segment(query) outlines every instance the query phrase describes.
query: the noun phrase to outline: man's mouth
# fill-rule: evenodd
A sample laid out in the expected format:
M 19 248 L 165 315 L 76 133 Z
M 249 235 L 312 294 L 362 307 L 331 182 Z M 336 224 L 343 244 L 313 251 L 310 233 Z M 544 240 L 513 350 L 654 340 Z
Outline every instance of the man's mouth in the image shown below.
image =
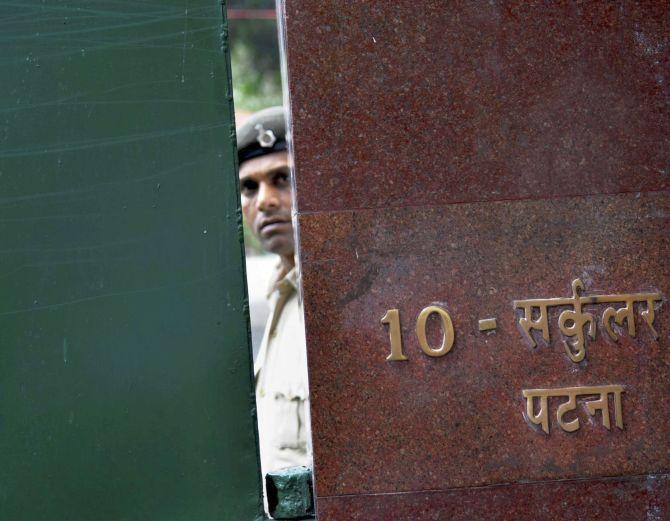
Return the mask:
M 286 231 L 287 228 L 291 226 L 291 221 L 283 218 L 266 218 L 260 222 L 259 227 L 258 225 L 259 234 L 265 236 L 281 231 Z

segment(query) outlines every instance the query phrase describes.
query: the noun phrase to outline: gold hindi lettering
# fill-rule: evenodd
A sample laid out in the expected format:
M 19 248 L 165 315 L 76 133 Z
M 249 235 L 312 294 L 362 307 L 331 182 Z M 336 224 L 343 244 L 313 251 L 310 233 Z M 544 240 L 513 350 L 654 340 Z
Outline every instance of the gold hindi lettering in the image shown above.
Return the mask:
M 577 408 L 577 396 L 587 396 L 598 395 L 596 400 L 585 400 L 586 410 L 590 415 L 595 417 L 597 411 L 601 412 L 603 426 L 607 429 L 611 429 L 609 405 L 609 394 L 613 395 L 615 424 L 620 430 L 624 428 L 623 420 L 621 395 L 624 391 L 623 386 L 619 385 L 604 385 L 602 386 L 580 387 L 571 387 L 552 389 L 535 389 L 523 390 L 522 394 L 526 401 L 526 417 L 531 424 L 540 425 L 545 434 L 549 434 L 549 413 L 548 406 L 550 397 L 565 397 L 569 399 L 559 406 L 556 414 L 557 422 L 562 429 L 567 432 L 574 432 L 580 428 L 579 417 L 569 421 L 564 421 L 564 414 Z M 536 413 L 536 399 L 539 399 L 539 409 Z
M 659 293 L 646 293 L 611 295 L 601 295 L 583 296 L 584 285 L 580 279 L 575 279 L 572 283 L 572 297 L 517 300 L 513 301 L 513 307 L 524 310 L 519 320 L 519 324 L 532 347 L 536 347 L 536 343 L 531 333 L 532 329 L 541 331 L 544 341 L 550 342 L 548 319 L 548 307 L 569 306 L 573 308 L 561 312 L 558 322 L 559 328 L 568 339 L 564 341 L 567 355 L 576 364 L 586 357 L 586 335 L 593 340 L 596 338 L 596 323 L 594 315 L 583 310 L 583 305 L 604 304 L 625 304 L 617 309 L 612 306 L 606 308 L 602 316 L 603 325 L 609 337 L 613 340 L 619 340 L 612 327 L 612 320 L 622 327 L 625 321 L 629 336 L 636 337 L 634 306 L 636 302 L 645 303 L 646 307 L 640 314 L 649 327 L 654 338 L 659 337 L 653 326 L 654 318 L 654 302 L 663 300 Z

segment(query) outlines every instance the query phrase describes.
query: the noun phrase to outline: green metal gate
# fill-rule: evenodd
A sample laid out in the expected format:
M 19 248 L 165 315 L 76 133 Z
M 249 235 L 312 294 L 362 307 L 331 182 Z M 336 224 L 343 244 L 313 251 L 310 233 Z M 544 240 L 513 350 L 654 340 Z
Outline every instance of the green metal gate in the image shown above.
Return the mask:
M 208 519 L 247 520 L 260 516 L 261 508 L 239 204 L 235 166 L 234 129 L 224 10 L 217 0 L 0 0 L 2 82 L 0 91 L 0 519 L 90 520 L 111 519 Z

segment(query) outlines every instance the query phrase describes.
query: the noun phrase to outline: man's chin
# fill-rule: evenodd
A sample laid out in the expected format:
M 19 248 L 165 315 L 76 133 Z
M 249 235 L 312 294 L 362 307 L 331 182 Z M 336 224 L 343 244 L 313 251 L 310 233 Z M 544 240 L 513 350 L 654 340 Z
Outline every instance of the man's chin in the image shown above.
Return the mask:
M 281 256 L 294 255 L 294 243 L 292 238 L 287 238 L 283 236 L 273 236 L 262 240 L 261 244 L 264 250 Z

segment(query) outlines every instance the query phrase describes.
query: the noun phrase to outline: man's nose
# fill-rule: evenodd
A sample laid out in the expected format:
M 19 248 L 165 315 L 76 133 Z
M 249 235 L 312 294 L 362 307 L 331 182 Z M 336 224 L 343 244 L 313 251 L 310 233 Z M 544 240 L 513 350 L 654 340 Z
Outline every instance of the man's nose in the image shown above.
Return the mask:
M 279 194 L 277 189 L 268 183 L 263 182 L 260 183 L 257 201 L 258 209 L 263 212 L 270 211 L 279 208 Z

